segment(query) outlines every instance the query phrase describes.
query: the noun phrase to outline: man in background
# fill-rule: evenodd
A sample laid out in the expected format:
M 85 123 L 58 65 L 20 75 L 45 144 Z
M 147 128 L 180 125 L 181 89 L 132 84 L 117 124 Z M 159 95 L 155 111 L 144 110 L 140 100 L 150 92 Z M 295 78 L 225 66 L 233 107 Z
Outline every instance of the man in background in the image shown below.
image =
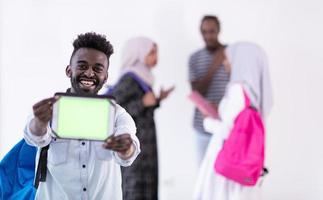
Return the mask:
M 224 94 L 226 86 L 229 80 L 229 73 L 225 69 L 222 63 L 224 55 L 222 50 L 226 47 L 217 39 L 220 31 L 220 22 L 216 16 L 207 15 L 203 17 L 200 28 L 203 39 L 205 43 L 205 47 L 196 51 L 190 56 L 189 63 L 189 79 L 191 86 L 191 88 L 199 93 L 216 108 L 218 105 Z M 199 110 L 195 109 L 193 124 L 196 133 L 197 147 L 197 162 L 201 163 L 210 138 L 211 134 L 205 131 L 203 127 L 203 116 Z

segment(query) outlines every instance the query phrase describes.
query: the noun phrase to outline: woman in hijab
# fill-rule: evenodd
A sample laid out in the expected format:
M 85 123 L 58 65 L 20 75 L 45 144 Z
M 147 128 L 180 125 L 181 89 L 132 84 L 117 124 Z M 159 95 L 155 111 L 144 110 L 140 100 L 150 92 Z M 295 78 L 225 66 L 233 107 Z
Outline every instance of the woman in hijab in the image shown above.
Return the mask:
M 244 186 L 225 177 L 217 173 L 214 169 L 214 163 L 223 145 L 224 141 L 228 136 L 233 127 L 234 121 L 240 112 L 244 109 L 245 103 L 244 90 L 251 102 L 251 106 L 255 107 L 259 111 L 264 121 L 272 106 L 272 96 L 267 61 L 264 51 L 258 46 L 254 44 L 245 42 L 241 42 L 228 46 L 223 52 L 222 60 L 226 68 L 231 74 L 230 81 L 227 87 L 225 95 L 218 106 L 219 118 L 218 120 L 207 117 L 204 120 L 204 127 L 211 133 L 215 133 L 212 137 L 211 141 L 208 147 L 207 153 L 202 163 L 198 177 L 195 195 L 195 199 L 202 200 L 253 200 L 251 199 L 259 200 L 259 184 L 252 187 L 248 186 Z
M 156 131 L 154 119 L 154 110 L 159 107 L 161 101 L 168 97 L 173 88 L 166 90 L 161 89 L 159 96 L 157 98 L 152 90 L 154 79 L 153 75 L 151 71 L 157 64 L 157 44 L 148 38 L 142 37 L 137 37 L 130 40 L 126 43 L 122 57 L 122 62 L 121 77 L 118 82 L 113 88 L 111 93 L 116 99 L 117 103 L 124 107 L 133 118 L 137 127 L 137 136 L 140 142 L 141 152 L 133 164 L 129 167 L 122 168 L 122 176 L 123 200 L 158 200 L 158 161 L 157 150 Z

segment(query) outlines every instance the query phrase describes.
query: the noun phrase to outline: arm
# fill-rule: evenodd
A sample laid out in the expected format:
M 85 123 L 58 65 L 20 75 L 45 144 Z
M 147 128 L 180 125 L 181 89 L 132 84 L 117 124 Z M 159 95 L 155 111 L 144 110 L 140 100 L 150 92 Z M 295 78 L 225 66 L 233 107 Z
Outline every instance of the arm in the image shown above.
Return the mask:
M 26 126 L 24 132 L 24 139 L 25 137 L 27 143 L 31 145 L 41 147 L 45 146 L 49 144 L 51 140 L 51 130 L 48 124 L 52 117 L 52 107 L 58 98 L 54 97 L 46 99 L 45 99 L 37 103 L 33 106 L 33 116 L 29 118 Z
M 245 102 L 243 90 L 243 86 L 239 83 L 235 83 L 235 84 L 230 85 L 227 90 L 225 95 L 221 101 L 219 112 L 221 120 L 228 125 L 232 126 L 233 123 L 238 114 L 243 110 L 245 106 Z
M 143 100 L 143 102 L 144 106 L 148 108 L 148 107 L 156 109 L 156 108 L 160 107 L 160 103 L 169 96 L 170 92 L 171 94 L 175 88 L 175 86 L 173 86 L 168 89 L 164 90 L 165 89 L 161 88 L 160 93 L 158 98 L 156 98 L 153 92 L 148 92 L 144 95 Z
M 225 58 L 224 49 L 225 48 L 220 48 L 215 54 L 212 65 L 208 68 L 208 70 L 204 76 L 196 79 L 193 74 L 197 73 L 195 72 L 194 71 L 194 58 L 191 57 L 189 64 L 190 68 L 191 80 L 191 86 L 192 90 L 196 90 L 197 91 L 204 96 L 208 90 L 209 87 L 212 81 L 214 75 L 222 64 Z
M 140 152 L 140 144 L 138 139 L 135 134 L 136 134 L 136 127 L 134 122 L 130 115 L 121 107 L 117 104 L 117 112 L 115 124 L 115 132 L 114 136 L 109 137 L 103 145 L 104 149 L 109 149 L 113 151 L 114 158 L 116 162 L 123 166 L 127 166 L 131 165 L 136 158 Z
M 245 103 L 243 91 L 242 86 L 239 84 L 232 84 L 227 90 L 225 95 L 221 101 L 220 104 L 218 111 L 220 119 L 214 119 L 210 117 L 206 117 L 203 122 L 203 123 L 205 130 L 211 133 L 223 133 L 227 134 L 232 127 L 235 119 L 240 112 L 241 112 L 244 107 Z M 228 131 L 221 131 L 221 129 L 225 129 Z M 224 135 L 222 136 L 225 138 L 228 136 Z
M 170 94 L 171 93 L 172 93 L 175 88 L 175 86 L 173 86 L 169 88 L 165 90 L 166 89 L 161 88 L 160 90 L 160 94 L 158 98 L 157 99 L 157 104 L 159 105 L 161 101 L 162 101 L 167 98 Z
M 207 118 L 204 118 L 203 123 L 204 129 L 208 132 L 213 134 L 218 132 L 219 130 L 220 124 L 221 126 L 221 122 L 220 120 L 209 117 L 205 117 Z
M 205 96 L 211 83 L 214 75 L 218 68 L 213 66 L 211 66 L 208 70 L 205 76 L 202 77 L 196 80 L 192 81 L 191 82 L 191 89 L 194 90 L 198 91 L 201 95 Z

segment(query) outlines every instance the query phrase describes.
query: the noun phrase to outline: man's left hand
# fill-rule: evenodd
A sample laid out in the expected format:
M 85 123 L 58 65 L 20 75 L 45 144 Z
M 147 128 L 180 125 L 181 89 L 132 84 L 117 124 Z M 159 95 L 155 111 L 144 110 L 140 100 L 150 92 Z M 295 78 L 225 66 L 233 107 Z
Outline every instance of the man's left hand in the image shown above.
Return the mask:
M 119 156 L 124 159 L 126 159 L 130 157 L 133 153 L 134 151 L 134 147 L 133 142 L 129 134 L 123 134 L 121 135 L 115 136 L 111 136 L 107 139 L 103 145 L 103 148 L 112 150 L 118 152 Z

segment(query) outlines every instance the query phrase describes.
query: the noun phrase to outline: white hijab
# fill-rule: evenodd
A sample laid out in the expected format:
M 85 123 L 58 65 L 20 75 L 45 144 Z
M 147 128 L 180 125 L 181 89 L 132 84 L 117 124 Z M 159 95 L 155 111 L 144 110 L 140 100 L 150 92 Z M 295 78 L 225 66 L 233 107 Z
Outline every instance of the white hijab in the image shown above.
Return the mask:
M 228 46 L 225 51 L 229 61 L 231 65 L 231 76 L 229 86 L 234 83 L 241 83 L 245 86 L 244 88 L 250 99 L 253 106 L 254 106 L 259 110 L 263 117 L 266 117 L 269 112 L 271 108 L 273 103 L 272 96 L 272 92 L 269 73 L 267 59 L 264 51 L 258 46 L 252 43 L 244 42 L 240 42 Z
M 144 37 L 138 37 L 128 40 L 124 48 L 121 60 L 122 60 L 121 65 L 121 76 L 129 72 L 133 72 L 135 74 L 140 78 L 147 84 L 152 87 L 154 80 L 154 78 L 149 67 L 145 64 L 145 59 L 146 57 L 152 49 L 154 44 L 155 44 L 153 41 L 148 38 Z

